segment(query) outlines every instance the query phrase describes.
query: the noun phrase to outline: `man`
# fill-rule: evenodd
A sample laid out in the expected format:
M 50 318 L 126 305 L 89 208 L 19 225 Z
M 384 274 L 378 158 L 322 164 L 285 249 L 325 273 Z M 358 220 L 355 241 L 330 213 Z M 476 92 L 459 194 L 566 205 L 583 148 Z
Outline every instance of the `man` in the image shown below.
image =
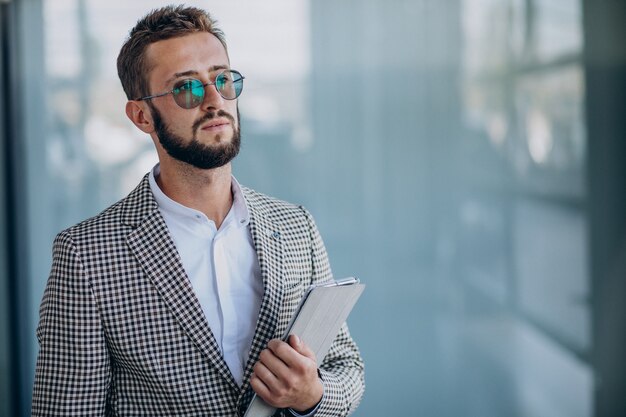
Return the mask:
M 314 354 L 301 340 L 292 336 L 287 343 L 279 340 L 304 291 L 310 284 L 332 280 L 326 252 L 311 215 L 304 208 L 282 202 L 240 186 L 231 174 L 231 161 L 239 152 L 240 134 L 237 100 L 243 88 L 243 75 L 231 69 L 224 37 L 208 14 L 200 9 L 170 6 L 153 11 L 139 21 L 122 47 L 118 60 L 118 72 L 127 97 L 126 114 L 137 127 L 152 137 L 160 162 L 128 196 L 99 215 L 60 233 L 54 243 L 52 268 L 41 306 L 37 335 L 40 343 L 31 412 L 36 416 L 235 416 L 244 408 L 251 389 L 285 415 L 344 416 L 357 407 L 364 389 L 362 360 L 345 324 L 322 363 L 317 365 Z

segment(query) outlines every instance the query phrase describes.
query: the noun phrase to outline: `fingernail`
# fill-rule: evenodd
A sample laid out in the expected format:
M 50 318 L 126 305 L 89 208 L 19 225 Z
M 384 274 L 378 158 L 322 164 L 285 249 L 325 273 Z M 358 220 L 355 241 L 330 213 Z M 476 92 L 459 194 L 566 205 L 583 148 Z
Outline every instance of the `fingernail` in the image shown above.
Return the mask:
M 294 341 L 295 344 L 299 346 L 301 342 L 299 337 L 297 335 L 293 335 Z

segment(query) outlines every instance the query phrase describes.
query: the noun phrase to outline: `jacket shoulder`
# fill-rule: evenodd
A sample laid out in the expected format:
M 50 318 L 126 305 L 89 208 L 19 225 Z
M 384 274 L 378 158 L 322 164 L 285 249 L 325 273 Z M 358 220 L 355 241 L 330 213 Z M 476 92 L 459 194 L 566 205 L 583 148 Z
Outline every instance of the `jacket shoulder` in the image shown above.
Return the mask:
M 70 235 L 73 240 L 77 241 L 102 235 L 105 239 L 117 230 L 122 231 L 130 228 L 141 219 L 157 208 L 156 203 L 153 198 L 150 190 L 146 175 L 133 191 L 98 214 L 92 217 L 82 221 L 60 232 L 60 234 Z
M 279 222 L 287 220 L 300 220 L 306 222 L 312 217 L 307 209 L 301 205 L 294 204 L 256 191 L 242 185 L 242 191 L 249 206 L 257 213 L 275 222 Z

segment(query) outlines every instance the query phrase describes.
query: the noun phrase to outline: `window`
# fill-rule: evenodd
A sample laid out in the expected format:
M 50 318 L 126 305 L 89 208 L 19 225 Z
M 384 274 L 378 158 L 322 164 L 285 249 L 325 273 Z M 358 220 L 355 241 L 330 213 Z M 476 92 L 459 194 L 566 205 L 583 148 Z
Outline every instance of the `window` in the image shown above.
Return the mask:
M 366 360 L 367 393 L 355 416 L 404 415 L 469 416 L 591 416 L 594 411 L 594 381 L 591 294 L 591 191 L 587 164 L 591 159 L 584 107 L 588 97 L 583 38 L 583 2 L 575 0 L 517 0 L 401 1 L 351 0 L 239 1 L 186 2 L 210 9 L 226 33 L 232 66 L 247 77 L 240 104 L 243 150 L 233 164 L 237 180 L 260 191 L 306 206 L 314 215 L 327 247 L 336 277 L 358 276 L 368 287 L 348 322 Z M 97 213 L 129 192 L 157 161 L 150 138 L 137 130 L 124 115 L 125 97 L 116 74 L 115 61 L 126 34 L 141 15 L 170 1 L 13 0 L 10 6 L 0 0 L 1 21 L 21 22 L 15 41 L 22 85 L 14 110 L 18 113 L 23 159 L 13 161 L 23 173 L 21 190 L 28 207 L 10 215 L 5 167 L 0 172 L 0 227 L 6 231 L 18 215 L 23 217 L 27 230 L 0 243 L 0 276 L 6 277 L 12 260 L 23 266 L 24 287 L 15 288 L 11 276 L 0 280 L 0 414 L 10 414 L 7 368 L 12 350 L 20 349 L 21 403 L 28 404 L 37 343 L 35 335 L 40 300 L 49 271 L 51 242 L 58 231 Z M 0 127 L 6 124 L 8 89 L 0 89 Z M 14 315 L 22 333 L 16 341 L 4 342 Z M 0 54 L 0 87 L 6 87 L 7 53 Z M 17 291 L 24 314 L 4 310 Z M 25 245 L 27 254 L 10 255 L 11 238 Z M 7 132 L 1 129 L 0 161 L 7 161 Z M 10 45 L 2 28 L 0 45 Z

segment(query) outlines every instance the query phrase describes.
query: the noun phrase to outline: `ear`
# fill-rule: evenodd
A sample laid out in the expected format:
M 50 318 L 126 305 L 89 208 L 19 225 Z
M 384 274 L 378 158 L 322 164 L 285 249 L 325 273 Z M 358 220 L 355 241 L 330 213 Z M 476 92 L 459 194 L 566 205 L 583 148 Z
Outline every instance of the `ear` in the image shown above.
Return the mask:
M 127 116 L 139 129 L 148 134 L 154 133 L 154 127 L 151 113 L 146 103 L 133 100 L 131 100 L 126 103 L 125 111 Z

